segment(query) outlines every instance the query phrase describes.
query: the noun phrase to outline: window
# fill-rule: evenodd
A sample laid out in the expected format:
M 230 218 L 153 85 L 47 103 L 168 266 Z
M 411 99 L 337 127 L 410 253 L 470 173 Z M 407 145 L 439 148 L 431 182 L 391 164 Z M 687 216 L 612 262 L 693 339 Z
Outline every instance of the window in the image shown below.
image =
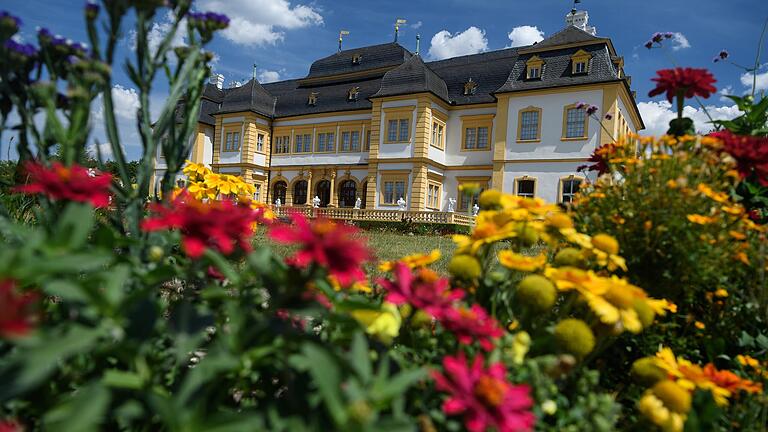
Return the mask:
M 480 116 L 462 116 L 463 131 L 462 142 L 462 150 L 474 151 L 477 150 L 490 150 L 490 133 L 492 126 L 492 115 L 482 115 Z
M 481 178 L 465 178 L 458 177 L 459 186 L 457 195 L 458 197 L 458 210 L 463 211 L 468 211 L 473 205 L 478 203 L 479 195 L 488 188 L 489 179 L 487 177 Z M 463 188 L 471 184 L 479 186 L 470 196 Z
M 348 91 L 348 95 L 347 97 L 348 101 L 357 101 L 359 96 L 359 92 L 360 86 L 355 86 L 357 87 L 353 87 Z
M 386 143 L 406 143 L 410 141 L 410 129 L 412 108 L 405 109 L 400 108 L 395 111 L 387 112 L 386 114 L 387 120 L 385 124 L 386 126 Z
M 535 55 L 526 62 L 526 79 L 541 79 L 544 63 L 544 61 L 540 58 Z
M 312 106 L 316 106 L 318 100 L 319 94 L 318 92 L 311 92 L 308 97 L 308 105 Z
M 354 54 L 352 60 L 352 64 L 356 65 L 361 64 L 363 56 L 359 53 L 355 53 L 357 54 Z
M 307 196 L 308 182 L 305 180 L 299 180 L 294 184 L 293 197 L 293 205 L 302 205 L 307 203 Z
M 573 72 L 576 74 L 581 74 L 586 73 L 586 62 L 575 62 Z
M 254 196 L 254 201 L 257 202 L 261 202 L 261 189 L 262 185 L 260 184 L 256 184 L 254 185 L 255 189 Z
M 257 140 L 256 151 L 259 152 L 263 153 L 264 151 L 264 143 L 265 135 L 263 134 L 258 134 L 257 136 Z
M 275 154 L 286 154 L 290 152 L 290 136 L 277 136 L 275 140 L 274 150 Z
M 428 188 L 427 201 L 426 206 L 431 209 L 440 210 L 440 198 L 441 184 L 433 181 L 428 181 Z
M 591 58 L 591 54 L 583 49 L 579 49 L 578 51 L 571 56 L 572 72 L 573 75 L 582 74 L 587 74 L 588 72 L 589 62 Z
M 240 150 L 240 132 L 227 132 L 225 135 L 224 152 L 236 152 Z
M 528 78 L 531 79 L 536 79 L 541 77 L 541 71 L 540 67 L 530 67 L 528 71 Z
M 518 141 L 535 141 L 540 139 L 541 109 L 532 107 L 530 107 L 520 111 L 518 130 Z
M 464 95 L 468 96 L 469 95 L 474 95 L 476 92 L 478 84 L 470 77 L 468 81 L 464 84 Z
M 431 145 L 440 149 L 444 149 L 444 145 L 445 125 L 442 121 L 434 121 L 432 125 L 432 130 Z
M 282 205 L 286 204 L 286 199 L 287 185 L 285 181 L 279 181 L 274 184 L 273 189 L 273 204 L 279 199 Z
M 397 175 L 393 175 L 382 175 L 381 204 L 390 205 L 396 205 L 398 200 L 401 198 L 406 199 L 407 192 L 408 176 L 407 174 Z
M 569 203 L 573 202 L 575 196 L 578 192 L 580 188 L 582 181 L 580 178 L 570 177 L 565 179 L 561 179 L 560 190 L 561 188 L 560 199 L 560 203 Z
M 312 138 L 312 134 L 296 134 L 294 139 L 295 143 L 295 153 L 307 153 L 311 151 Z
M 367 131 L 366 132 L 366 136 L 364 149 L 365 151 L 369 151 L 370 150 L 371 140 L 371 131 L 369 130 Z
M 316 152 L 320 153 L 333 152 L 335 149 L 335 133 L 331 132 L 317 133 Z
M 342 131 L 341 136 L 340 151 L 345 152 L 360 152 L 360 131 L 354 130 L 356 131 Z
M 515 187 L 516 195 L 522 197 L 535 198 L 536 181 L 537 180 L 526 177 L 515 179 Z
M 588 119 L 586 114 L 586 110 L 572 106 L 566 106 L 564 114 L 564 138 L 585 138 L 587 133 L 587 123 Z

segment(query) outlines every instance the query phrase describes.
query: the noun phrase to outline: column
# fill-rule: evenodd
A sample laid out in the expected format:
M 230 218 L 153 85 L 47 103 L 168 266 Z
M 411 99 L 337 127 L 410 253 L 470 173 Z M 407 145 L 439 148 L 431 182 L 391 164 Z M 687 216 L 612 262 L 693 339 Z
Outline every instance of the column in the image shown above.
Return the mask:
M 331 194 L 330 201 L 328 207 L 334 207 L 332 208 L 338 207 L 338 195 L 336 189 L 336 178 L 337 172 L 335 168 L 332 168 L 330 175 L 330 196 Z
M 312 207 L 312 198 L 313 200 L 314 196 L 312 193 L 312 171 L 310 168 L 307 172 L 307 199 L 306 204 L 308 207 Z

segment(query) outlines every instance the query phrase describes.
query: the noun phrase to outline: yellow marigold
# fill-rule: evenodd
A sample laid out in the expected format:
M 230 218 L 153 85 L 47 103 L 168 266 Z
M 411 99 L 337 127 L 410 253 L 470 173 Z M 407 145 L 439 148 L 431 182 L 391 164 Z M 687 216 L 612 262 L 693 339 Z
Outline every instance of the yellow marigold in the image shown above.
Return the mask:
M 748 266 L 751 265 L 748 255 L 745 252 L 741 251 L 742 252 L 738 252 L 734 255 L 734 259 Z
M 514 237 L 518 234 L 515 229 L 515 215 L 510 212 L 504 211 L 484 211 L 477 216 L 475 228 L 470 236 L 462 235 L 454 235 L 453 240 L 457 246 L 457 253 L 463 253 L 476 254 L 479 249 L 485 245 L 491 244 L 506 239 Z
M 748 237 L 746 235 L 740 232 L 732 230 L 730 230 L 729 233 L 730 236 L 736 240 L 742 241 L 740 240 L 744 240 Z
M 217 194 L 217 190 L 214 188 L 210 188 L 203 182 L 191 182 L 187 187 L 187 189 L 192 196 L 199 200 L 206 199 L 212 200 L 216 198 Z
M 676 181 L 672 179 L 671 179 L 666 182 L 666 186 L 671 189 L 676 189 L 677 187 L 678 186 Z
M 655 384 L 651 389 L 655 396 L 664 402 L 664 405 L 673 411 L 681 414 L 688 413 L 691 407 L 691 396 L 689 392 L 671 380 L 664 380 Z
M 328 279 L 329 284 L 334 290 L 338 292 L 346 289 L 349 291 L 356 292 L 371 293 L 373 289 L 365 282 L 356 281 L 351 285 L 347 287 L 343 287 L 340 283 L 338 279 L 335 275 L 329 275 L 327 279 Z
M 718 288 L 714 293 L 715 296 L 721 298 L 725 298 L 729 296 L 728 291 L 722 288 Z
M 557 229 L 566 229 L 573 228 L 574 224 L 571 217 L 566 214 L 559 212 L 553 213 L 547 216 L 546 221 L 549 225 Z
M 658 382 L 667 378 L 667 374 L 662 368 L 658 366 L 656 357 L 644 357 L 637 360 L 632 364 L 631 371 L 631 375 L 638 383 L 650 386 Z
M 692 391 L 697 388 L 710 391 L 714 399 L 717 404 L 723 406 L 728 404 L 728 398 L 733 394 L 730 390 L 717 386 L 699 365 L 694 364 L 682 357 L 676 357 L 672 350 L 663 346 L 656 355 L 658 362 L 658 366 L 665 370 L 670 377 L 674 378 L 676 383 L 687 390 Z
M 396 305 L 386 302 L 384 302 L 379 310 L 364 309 L 360 309 L 350 312 L 352 317 L 365 327 L 366 332 L 376 337 L 383 342 L 389 344 L 394 338 L 398 336 L 402 320 Z
M 379 270 L 383 272 L 389 272 L 393 270 L 397 262 L 403 263 L 412 269 L 417 268 L 425 267 L 438 261 L 441 257 L 441 253 L 439 249 L 434 249 L 428 254 L 414 254 L 403 257 L 396 261 L 384 261 L 380 263 Z
M 707 326 L 703 323 L 699 321 L 696 321 L 694 324 L 696 328 L 700 330 L 704 330 L 706 327 Z
M 187 176 L 190 181 L 200 181 L 204 179 L 205 175 L 212 173 L 212 171 L 203 164 L 194 163 L 188 160 L 187 160 L 185 166 L 182 171 Z
M 724 212 L 734 216 L 738 216 L 744 213 L 745 211 L 744 207 L 740 206 L 742 205 L 735 204 L 732 206 L 722 206 L 721 209 Z
M 701 183 L 697 186 L 697 190 L 706 196 L 715 201 L 719 203 L 724 203 L 729 200 L 729 196 L 722 192 L 717 192 L 707 185 L 703 183 Z
M 528 272 L 533 272 L 543 267 L 547 261 L 546 255 L 542 254 L 535 256 L 527 256 L 519 254 L 509 250 L 503 250 L 498 253 L 499 262 L 504 266 L 513 270 Z
M 690 214 L 686 216 L 689 221 L 693 223 L 703 225 L 710 224 L 716 221 L 716 218 L 697 214 Z
M 760 367 L 760 362 L 756 359 L 748 355 L 743 355 L 739 354 L 738 356 L 737 354 L 737 360 L 741 365 L 745 366 L 749 366 L 756 369 Z
M 613 237 L 607 234 L 601 234 L 596 235 L 592 237 L 592 245 L 596 248 L 609 254 L 618 254 L 619 250 L 619 245 L 617 240 Z
M 645 231 L 650 231 L 653 227 L 653 222 L 650 220 L 646 220 L 643 226 Z
M 687 415 L 674 412 L 666 407 L 663 401 L 654 395 L 652 391 L 648 389 L 638 402 L 638 411 L 652 423 L 660 427 L 663 432 L 682 432 L 687 418 Z

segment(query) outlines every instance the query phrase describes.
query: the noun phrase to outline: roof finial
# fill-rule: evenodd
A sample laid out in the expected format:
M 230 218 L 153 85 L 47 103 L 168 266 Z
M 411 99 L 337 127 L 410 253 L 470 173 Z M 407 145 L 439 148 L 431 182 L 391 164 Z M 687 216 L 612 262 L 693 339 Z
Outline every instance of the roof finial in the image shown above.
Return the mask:
M 398 40 L 399 26 L 407 23 L 408 22 L 404 19 L 399 18 L 396 20 L 395 27 L 395 37 L 394 41 L 397 42 Z
M 582 2 L 580 1 L 582 0 L 574 0 L 573 5 L 571 12 L 574 15 L 577 10 L 577 9 L 576 5 Z
M 338 47 L 338 51 L 341 52 L 342 50 L 342 48 L 343 36 L 351 34 L 350 33 L 350 32 L 346 30 L 340 30 L 339 35 L 338 43 L 339 43 Z
M 254 62 L 253 67 L 252 76 L 253 80 L 256 80 L 257 76 L 257 64 L 255 63 Z
M 416 49 L 415 54 L 418 55 L 419 55 L 420 51 L 420 34 L 417 34 L 416 37 Z

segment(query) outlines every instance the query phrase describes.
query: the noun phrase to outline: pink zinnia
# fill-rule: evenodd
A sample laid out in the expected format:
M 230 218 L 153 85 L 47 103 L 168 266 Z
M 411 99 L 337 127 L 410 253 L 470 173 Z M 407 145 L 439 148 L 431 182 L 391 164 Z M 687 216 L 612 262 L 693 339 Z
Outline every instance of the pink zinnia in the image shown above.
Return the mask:
M 0 432 L 23 432 L 23 428 L 15 421 L 5 420 L 7 421 L 0 421 Z
M 320 218 L 310 221 L 301 214 L 292 214 L 291 218 L 293 225 L 281 224 L 270 227 L 269 235 L 272 240 L 282 244 L 297 245 L 300 249 L 292 256 L 286 260 L 289 264 L 301 268 L 305 268 L 313 264 L 326 268 L 329 274 L 335 276 L 341 285 L 347 286 L 357 281 L 362 281 L 367 278 L 361 264 L 370 259 L 371 254 L 364 240 L 357 238 L 359 231 L 353 227 L 335 223 L 329 220 Z
M 718 90 L 712 84 L 716 82 L 715 78 L 710 72 L 705 69 L 689 68 L 679 68 L 661 70 L 657 71 L 657 77 L 651 79 L 658 84 L 654 89 L 649 92 L 649 97 L 653 97 L 662 93 L 666 93 L 667 100 L 671 103 L 679 91 L 686 98 L 692 98 L 696 96 L 707 98 Z
M 37 314 L 33 308 L 38 299 L 38 295 L 34 293 L 19 293 L 16 289 L 16 282 L 10 279 L 0 280 L 0 338 L 17 338 L 27 335 L 33 328 L 37 320 Z
M 441 278 L 433 271 L 425 268 L 417 269 L 415 274 L 405 263 L 397 262 L 393 271 L 394 281 L 379 278 L 378 282 L 387 292 L 385 300 L 398 305 L 408 303 L 415 307 L 423 310 L 436 318 L 442 316 L 444 311 L 450 309 L 455 301 L 461 299 L 464 294 L 462 290 L 451 290 L 448 278 Z
M 109 203 L 110 194 L 109 190 L 113 176 L 107 173 L 93 175 L 87 168 L 77 165 L 67 167 L 58 162 L 53 162 L 49 168 L 35 161 L 30 161 L 25 164 L 25 168 L 30 180 L 27 184 L 16 187 L 15 191 L 28 194 L 42 194 L 52 199 L 89 203 L 95 207 L 106 207 Z
M 474 304 L 469 308 L 461 306 L 444 310 L 438 319 L 443 326 L 457 337 L 459 343 L 468 345 L 477 340 L 484 350 L 489 351 L 493 348 L 493 344 L 492 340 L 502 336 L 503 331 L 494 318 L 487 313 L 479 304 Z
M 737 167 L 738 171 L 743 178 L 748 178 L 754 173 L 759 183 L 764 186 L 768 186 L 768 138 L 755 136 L 737 135 L 728 130 L 711 133 L 710 136 L 719 139 L 723 142 L 723 148 L 728 153 L 737 161 Z
M 181 194 L 166 205 L 156 204 L 151 205 L 154 216 L 143 221 L 142 228 L 146 232 L 176 229 L 180 230 L 182 235 L 182 246 L 186 254 L 191 258 L 200 258 L 207 248 L 215 249 L 225 255 L 233 254 L 238 247 L 244 251 L 249 252 L 252 248 L 250 241 L 254 231 L 254 225 L 259 219 L 259 213 L 245 205 L 241 205 L 229 200 L 201 202 L 186 194 Z
M 483 432 L 491 428 L 499 432 L 532 431 L 536 418 L 530 410 L 533 404 L 528 386 L 522 385 L 518 386 L 510 384 L 506 379 L 506 372 L 502 363 L 495 363 L 485 369 L 483 356 L 478 354 L 470 366 L 463 353 L 454 357 L 446 356 L 443 360 L 444 375 L 438 372 L 432 372 L 438 390 L 448 393 L 449 398 L 444 401 L 442 409 L 448 415 L 463 414 L 465 426 L 471 432 Z

